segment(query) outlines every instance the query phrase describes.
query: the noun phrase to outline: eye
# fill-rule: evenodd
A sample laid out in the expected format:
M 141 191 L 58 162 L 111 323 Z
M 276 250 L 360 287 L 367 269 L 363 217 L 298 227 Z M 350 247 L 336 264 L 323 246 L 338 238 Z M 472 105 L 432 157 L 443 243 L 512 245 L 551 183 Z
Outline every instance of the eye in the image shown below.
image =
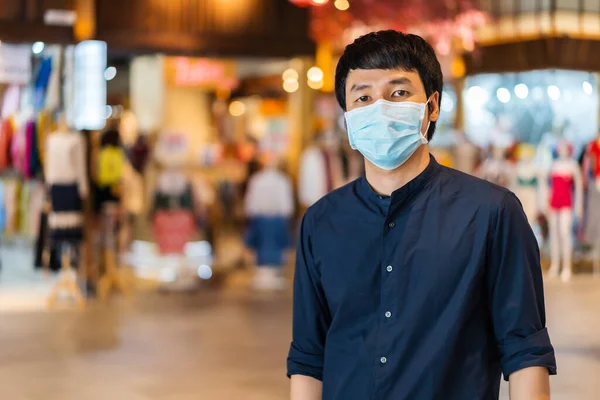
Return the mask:
M 405 90 L 397 90 L 393 92 L 392 97 L 404 97 L 408 95 L 409 93 Z
M 370 100 L 370 96 L 364 95 L 366 96 L 362 96 L 357 99 L 356 102 L 361 103 L 368 102 Z

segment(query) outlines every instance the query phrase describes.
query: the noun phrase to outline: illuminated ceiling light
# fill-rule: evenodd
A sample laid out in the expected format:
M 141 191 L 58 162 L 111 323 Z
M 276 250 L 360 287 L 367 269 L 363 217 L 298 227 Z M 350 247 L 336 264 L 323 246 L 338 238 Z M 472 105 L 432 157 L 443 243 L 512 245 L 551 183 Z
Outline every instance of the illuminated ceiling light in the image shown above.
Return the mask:
M 307 77 L 309 81 L 316 82 L 320 82 L 324 79 L 324 74 L 322 70 L 318 67 L 315 66 L 310 68 L 307 72 Z
M 588 81 L 584 81 L 583 84 L 583 90 L 587 95 L 591 95 L 593 91 L 593 87 L 591 83 Z
M 311 89 L 318 90 L 322 89 L 324 85 L 323 81 L 313 81 L 309 80 L 308 83 L 308 85 Z
M 289 68 L 284 71 L 282 75 L 282 78 L 284 81 L 289 80 L 297 80 L 299 79 L 299 75 L 297 71 L 295 69 L 291 68 Z
M 521 99 L 523 99 L 527 98 L 529 93 L 529 89 L 527 85 L 523 83 L 518 83 L 514 88 L 514 92 L 517 97 Z
M 230 103 L 229 108 L 229 112 L 232 116 L 237 117 L 238 117 L 244 114 L 246 110 L 246 107 L 244 103 L 240 101 L 234 101 Z
M 489 100 L 489 95 L 484 89 L 479 86 L 473 86 L 468 89 L 467 94 L 467 99 L 469 103 L 482 105 L 486 104 Z
M 548 96 L 551 99 L 555 101 L 559 100 L 561 95 L 561 91 L 560 90 L 557 86 L 553 85 L 550 85 L 547 90 Z
M 312 0 L 312 2 L 316 5 L 322 5 L 326 4 L 329 0 Z
M 117 74 L 117 69 L 113 66 L 107 67 L 104 73 L 104 76 L 107 81 L 109 81 L 115 78 Z
M 39 42 L 35 42 L 32 46 L 32 52 L 37 55 L 42 53 L 45 47 L 45 43 L 43 42 L 37 41 Z
M 504 88 L 499 88 L 496 93 L 498 100 L 503 103 L 507 103 L 510 101 L 511 97 L 510 91 L 508 89 Z
M 286 79 L 283 84 L 283 88 L 286 92 L 291 93 L 292 93 L 296 92 L 299 88 L 299 84 L 298 80 L 294 79 Z
M 341 11 L 345 11 L 349 9 L 350 8 L 350 4 L 348 0 L 336 0 L 334 4 L 337 9 Z

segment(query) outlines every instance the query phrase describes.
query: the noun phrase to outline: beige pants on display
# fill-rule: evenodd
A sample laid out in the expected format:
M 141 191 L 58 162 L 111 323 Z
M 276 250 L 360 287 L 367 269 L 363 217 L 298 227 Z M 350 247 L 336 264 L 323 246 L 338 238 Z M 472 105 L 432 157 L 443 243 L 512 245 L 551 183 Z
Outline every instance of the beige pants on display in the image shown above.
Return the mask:
M 559 274 L 561 257 L 562 255 L 562 267 L 561 278 L 564 282 L 570 280 L 572 273 L 572 261 L 573 243 L 572 232 L 573 212 L 571 208 L 564 208 L 557 210 L 551 210 L 549 217 L 549 230 L 551 258 L 550 277 L 557 277 Z

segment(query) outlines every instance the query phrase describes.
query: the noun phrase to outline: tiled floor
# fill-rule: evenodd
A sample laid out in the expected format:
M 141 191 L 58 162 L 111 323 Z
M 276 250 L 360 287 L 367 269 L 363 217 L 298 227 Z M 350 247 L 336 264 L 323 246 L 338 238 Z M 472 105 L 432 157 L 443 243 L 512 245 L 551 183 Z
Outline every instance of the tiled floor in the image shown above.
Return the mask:
M 0 314 L 0 398 L 10 400 L 252 400 L 278 400 L 287 398 L 288 382 L 285 376 L 285 360 L 290 338 L 291 298 L 289 293 L 255 295 L 243 287 L 246 281 L 243 273 L 235 277 L 226 288 L 216 289 L 207 287 L 194 295 L 144 294 L 132 299 L 113 299 L 109 304 L 93 304 L 84 312 L 35 312 Z M 567 286 L 554 281 L 547 284 L 548 325 L 559 357 L 559 375 L 552 380 L 554 400 L 597 400 L 600 392 L 600 281 L 585 275 Z

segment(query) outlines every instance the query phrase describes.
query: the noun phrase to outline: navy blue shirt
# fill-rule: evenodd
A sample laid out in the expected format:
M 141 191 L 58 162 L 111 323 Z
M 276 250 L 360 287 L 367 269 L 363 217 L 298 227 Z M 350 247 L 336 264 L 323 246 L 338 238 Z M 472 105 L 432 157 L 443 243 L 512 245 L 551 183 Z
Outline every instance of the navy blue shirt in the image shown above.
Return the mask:
M 501 371 L 506 378 L 517 370 L 534 366 L 546 367 L 552 375 L 556 373 L 554 352 L 545 325 L 544 297 L 538 245 L 517 198 L 508 190 L 440 165 L 433 158 L 425 171 L 387 198 L 376 195 L 364 177 L 328 195 L 308 210 L 303 220 L 298 248 L 294 288 L 293 340 L 288 359 L 288 375 L 304 375 L 323 380 L 323 400 L 483 400 L 498 399 Z

